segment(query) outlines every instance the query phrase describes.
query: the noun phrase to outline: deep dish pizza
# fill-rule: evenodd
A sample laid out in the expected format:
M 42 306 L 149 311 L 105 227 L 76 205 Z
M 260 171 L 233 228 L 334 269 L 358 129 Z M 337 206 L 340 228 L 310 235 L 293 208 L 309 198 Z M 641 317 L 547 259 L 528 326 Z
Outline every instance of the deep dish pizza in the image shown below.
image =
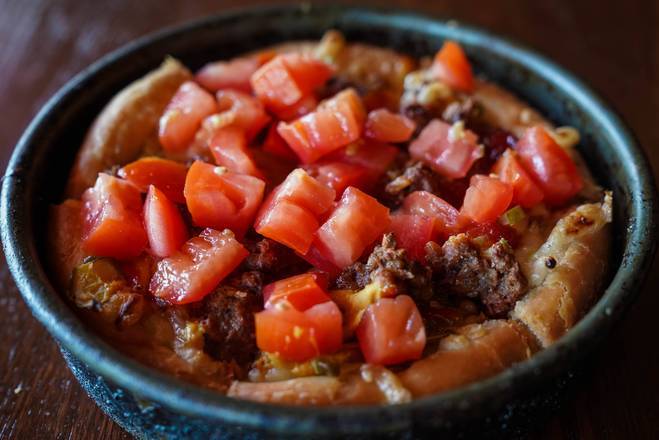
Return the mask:
M 497 85 L 475 76 L 461 45 L 448 40 L 432 58 L 415 59 L 384 48 L 347 42 L 332 30 L 318 42 L 291 42 L 225 61 L 210 62 L 194 74 L 173 58 L 120 92 L 107 105 L 90 128 L 70 174 L 64 202 L 53 207 L 49 224 L 49 254 L 53 279 L 89 325 L 120 350 L 150 366 L 235 397 L 267 402 L 312 405 L 400 403 L 490 377 L 555 342 L 575 325 L 597 299 L 608 269 L 612 196 L 595 183 L 576 149 L 580 136 L 574 128 L 553 126 L 542 115 Z

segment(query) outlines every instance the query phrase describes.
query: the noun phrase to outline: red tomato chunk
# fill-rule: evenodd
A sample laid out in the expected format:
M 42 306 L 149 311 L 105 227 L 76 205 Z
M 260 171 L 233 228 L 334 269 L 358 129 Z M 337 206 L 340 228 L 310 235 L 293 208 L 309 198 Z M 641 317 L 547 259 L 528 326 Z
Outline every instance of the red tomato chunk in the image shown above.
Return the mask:
M 322 103 L 315 111 L 289 123 L 280 122 L 278 126 L 279 133 L 298 156 L 303 163 L 311 163 L 326 155 L 359 139 L 362 133 L 365 117 L 365 112 L 361 99 L 353 89 L 348 89 L 339 93 L 332 98 Z
M 389 209 L 382 205 L 374 198 L 353 187 L 349 187 L 344 193 L 335 209 L 327 220 L 317 231 L 314 245 L 327 260 L 339 268 L 343 268 L 355 262 L 371 244 L 375 241 L 388 229 L 390 221 L 389 216 Z
M 252 176 L 232 173 L 221 167 L 217 167 L 197 160 L 189 169 L 185 184 L 184 193 L 188 209 L 196 226 L 218 229 L 230 228 L 240 238 L 250 226 L 261 203 L 263 196 L 265 184 L 262 180 Z
M 542 201 L 544 196 L 542 191 L 522 166 L 519 162 L 514 151 L 507 149 L 495 164 L 492 171 L 497 174 L 502 181 L 510 184 L 513 188 L 513 205 L 520 205 L 524 207 L 531 207 Z
M 188 230 L 176 205 L 171 201 L 167 197 L 164 193 L 152 185 L 149 189 L 144 206 L 144 221 L 151 251 L 155 256 L 162 257 L 166 257 L 171 255 L 178 250 L 188 237 Z
M 395 143 L 408 141 L 411 137 L 416 127 L 415 122 L 403 115 L 393 113 L 386 109 L 379 109 L 369 112 L 366 123 L 365 130 L 365 136 L 383 142 L 391 142 Z
M 477 144 L 478 138 L 473 132 L 464 128 L 461 122 L 450 125 L 438 119 L 433 119 L 410 145 L 409 150 L 412 157 L 423 162 L 441 175 L 454 179 L 465 177 L 475 161 L 484 155 L 483 147 Z
M 426 343 L 426 337 L 425 330 L 421 316 L 413 300 L 408 295 L 401 295 L 395 298 L 382 298 L 367 308 L 356 331 L 357 338 L 362 352 L 366 361 L 372 364 L 391 365 L 420 358 Z
M 257 99 L 250 95 L 236 90 L 220 90 L 216 95 L 220 114 L 209 117 L 215 119 L 215 126 L 218 128 L 225 126 L 240 127 L 245 133 L 247 140 L 253 139 L 268 123 L 270 119 L 265 110 L 262 103 Z
M 209 147 L 217 164 L 226 167 L 229 171 L 239 174 L 244 174 L 264 179 L 263 173 L 257 167 L 247 145 L 247 139 L 243 130 L 236 127 L 231 126 L 225 128 L 219 129 L 209 141 Z
M 284 139 L 279 134 L 277 131 L 277 126 L 274 122 L 269 128 L 265 139 L 262 145 L 263 152 L 264 151 L 287 160 L 293 161 L 297 161 L 298 159 L 297 155 L 292 151 Z
M 285 303 L 297 310 L 304 311 L 317 304 L 323 303 L 331 300 L 319 283 L 319 274 L 306 273 L 274 282 L 264 287 L 263 290 L 264 308 L 267 309 L 274 307 L 278 304 Z
M 248 93 L 251 92 L 250 77 L 260 66 L 260 60 L 255 57 L 246 57 L 242 58 L 238 58 L 227 61 L 220 61 L 208 63 L 197 72 L 194 79 L 205 88 L 212 91 L 216 91 L 229 88 L 243 91 Z
M 217 103 L 213 96 L 192 81 L 187 81 L 181 85 L 166 108 L 159 122 L 159 139 L 161 144 L 166 151 L 175 152 L 185 150 L 194 139 L 195 134 L 201 125 L 203 119 L 212 114 L 217 112 Z
M 542 190 L 548 204 L 556 206 L 566 203 L 583 188 L 583 182 L 578 170 L 568 153 L 557 144 L 544 128 L 537 126 L 527 130 L 515 147 L 520 161 Z
M 407 254 L 413 259 L 420 262 L 425 263 L 425 255 L 426 257 L 425 244 L 435 239 L 435 219 L 418 215 L 396 214 L 391 216 L 391 222 L 390 229 L 394 234 L 398 247 L 406 250 Z
M 183 192 L 187 171 L 187 167 L 181 163 L 156 157 L 144 157 L 121 168 L 118 172 L 119 177 L 127 180 L 138 188 L 143 193 L 147 192 L 151 184 L 160 190 L 172 201 L 178 203 L 185 203 Z
M 474 80 L 471 66 L 461 46 L 455 42 L 447 40 L 436 54 L 432 68 L 437 77 L 451 87 L 460 91 L 467 92 L 472 92 L 474 88 Z
M 249 253 L 235 238 L 231 231 L 225 230 L 221 232 L 207 228 L 197 236 L 187 241 L 178 252 L 158 262 L 156 271 L 151 280 L 149 288 L 152 294 L 172 304 L 183 304 L 198 301 L 208 294 L 229 274 L 236 268 Z
M 311 177 L 303 169 L 296 169 L 288 175 L 284 182 L 273 191 L 261 207 L 254 225 L 256 232 L 262 235 L 287 246 L 301 254 L 306 253 L 314 238 L 314 234 L 319 227 L 321 216 L 328 212 L 333 205 L 335 195 L 333 190 L 325 186 Z
M 409 194 L 405 199 L 400 211 L 403 214 L 428 217 L 434 220 L 434 226 L 435 234 L 445 240 L 450 236 L 460 231 L 462 224 L 459 211 L 449 203 L 431 193 L 424 191 L 416 191 Z
M 470 186 L 467 190 L 460 213 L 465 216 L 479 223 L 491 222 L 496 220 L 506 211 L 512 200 L 513 194 L 513 190 L 512 186 L 496 178 L 482 175 L 474 175 L 471 179 Z
M 272 111 L 281 111 L 296 104 L 317 87 L 325 83 L 333 73 L 333 69 L 329 65 L 305 55 L 297 54 L 284 54 L 277 56 L 259 68 L 251 77 L 251 84 L 256 96 Z
M 83 248 L 87 254 L 95 256 L 111 257 L 119 259 L 125 259 L 137 256 L 145 249 L 147 242 L 147 236 L 142 221 L 142 198 L 139 190 L 129 182 L 116 178 L 104 173 L 100 173 L 94 186 L 85 191 L 82 196 L 83 208 Z
M 258 348 L 265 352 L 274 353 L 286 360 L 297 362 L 303 362 L 318 356 L 333 353 L 341 348 L 342 340 L 342 314 L 334 302 L 329 301 L 310 307 L 304 311 L 300 311 L 293 308 L 271 308 L 255 314 L 256 339 Z

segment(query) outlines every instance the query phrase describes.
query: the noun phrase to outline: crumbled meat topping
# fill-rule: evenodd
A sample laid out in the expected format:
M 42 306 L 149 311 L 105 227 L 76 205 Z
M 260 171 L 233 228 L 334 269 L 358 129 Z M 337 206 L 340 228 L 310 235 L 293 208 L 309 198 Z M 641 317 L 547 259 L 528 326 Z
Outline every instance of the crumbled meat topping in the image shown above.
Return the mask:
M 335 282 L 335 287 L 339 289 L 359 290 L 365 287 L 369 282 L 378 283 L 388 296 L 403 293 L 409 294 L 419 299 L 428 299 L 432 294 L 430 271 L 425 267 L 407 258 L 405 250 L 396 248 L 396 242 L 392 233 L 384 234 L 381 244 L 375 247 L 365 263 L 357 262 L 346 268 L 340 273 Z
M 503 240 L 496 243 L 485 251 L 481 251 L 464 233 L 451 237 L 441 246 L 433 242 L 428 243 L 426 247 L 428 264 L 432 269 L 439 288 L 457 296 L 465 296 L 471 298 L 477 298 L 482 304 L 487 315 L 493 317 L 501 317 L 506 315 L 518 299 L 522 297 L 526 290 L 526 281 L 514 256 L 512 248 Z

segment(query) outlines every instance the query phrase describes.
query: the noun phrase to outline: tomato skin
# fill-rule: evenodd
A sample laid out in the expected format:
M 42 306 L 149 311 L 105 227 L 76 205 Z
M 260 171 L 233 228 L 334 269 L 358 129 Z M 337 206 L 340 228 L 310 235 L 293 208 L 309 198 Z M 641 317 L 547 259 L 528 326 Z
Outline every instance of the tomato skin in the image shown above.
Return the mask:
M 359 139 L 362 132 L 365 119 L 365 111 L 361 100 L 354 89 L 346 89 L 321 104 L 315 111 L 289 123 L 280 122 L 277 128 L 278 132 L 300 159 L 303 164 L 311 163 L 326 155 Z
M 274 308 L 276 304 L 284 302 L 288 304 L 298 311 L 304 311 L 317 304 L 323 303 L 331 300 L 319 283 L 323 282 L 319 279 L 319 275 L 311 273 L 305 273 L 270 283 L 263 288 L 264 309 Z
M 421 132 L 417 138 L 411 142 L 409 150 L 412 157 L 423 162 L 441 175 L 453 179 L 465 177 L 474 162 L 483 156 L 484 152 L 482 147 L 477 144 L 478 137 L 468 129 L 458 129 L 457 123 L 452 126 L 438 119 L 433 119 Z
M 283 183 L 273 190 L 259 211 L 254 226 L 257 233 L 283 244 L 301 254 L 305 254 L 314 238 L 314 234 L 318 228 L 320 219 L 333 205 L 334 197 L 334 191 L 312 178 L 303 169 L 296 169 L 287 176 Z
M 394 161 L 399 152 L 398 148 L 392 145 L 372 140 L 361 140 L 347 146 L 347 147 L 328 156 L 328 159 L 337 160 L 346 163 L 363 167 L 367 170 L 369 179 L 373 184 L 385 172 Z
M 165 194 L 152 185 L 149 188 L 144 205 L 144 221 L 151 252 L 158 257 L 168 257 L 178 250 L 187 239 L 188 235 L 188 231 L 180 212 L 175 204 L 167 198 Z
M 179 88 L 166 108 L 159 121 L 159 140 L 164 150 L 170 152 L 179 152 L 186 149 L 193 140 L 197 131 L 205 117 L 217 112 L 217 104 L 212 95 L 192 81 L 186 81 Z
M 171 200 L 176 203 L 185 203 L 185 199 L 183 195 L 183 190 L 188 167 L 181 163 L 157 157 L 144 157 L 125 166 L 118 170 L 118 175 L 131 183 L 144 193 L 148 191 L 149 186 L 153 185 L 160 190 Z
M 208 228 L 203 230 L 200 234 L 184 243 L 180 250 L 169 257 L 161 260 L 157 263 L 157 268 L 150 282 L 149 290 L 155 296 L 172 304 L 184 304 L 198 301 L 208 294 L 228 275 L 236 268 L 249 253 L 235 238 L 232 232 L 227 230 L 219 231 Z
M 348 186 L 354 186 L 363 189 L 366 184 L 369 180 L 367 176 L 369 171 L 362 166 L 336 161 L 329 162 L 319 162 L 305 166 L 308 173 L 321 183 L 334 190 L 338 198 Z
M 411 137 L 416 127 L 416 123 L 404 115 L 396 114 L 386 109 L 382 108 L 369 112 L 367 118 L 365 128 L 365 136 L 383 142 L 391 142 L 395 143 L 408 141 Z
M 89 255 L 115 258 L 120 260 L 138 256 L 145 249 L 147 242 L 147 236 L 142 221 L 142 200 L 139 190 L 130 183 L 104 173 L 100 173 L 94 186 L 86 190 L 82 196 L 83 235 L 82 242 L 83 250 Z
M 334 302 L 329 301 L 315 305 L 304 311 L 288 308 L 281 309 L 271 308 L 255 314 L 256 339 L 258 348 L 263 352 L 275 353 L 285 360 L 297 362 L 302 362 L 324 354 L 330 354 L 340 349 L 342 341 L 342 314 Z
M 250 81 L 255 94 L 271 111 L 283 111 L 299 102 L 305 95 L 309 95 L 315 88 L 323 84 L 333 74 L 333 69 L 328 65 L 318 60 L 305 55 L 291 53 L 276 56 L 261 67 L 251 76 Z
M 458 43 L 451 41 L 446 41 L 440 50 L 436 53 L 432 67 L 432 70 L 437 77 L 451 87 L 464 92 L 472 92 L 474 88 L 474 80 L 471 66 L 462 48 Z
M 528 128 L 515 147 L 520 162 L 543 191 L 546 203 L 553 206 L 559 206 L 567 202 L 583 188 L 583 182 L 579 171 L 567 152 L 561 148 L 542 126 Z
M 247 93 L 251 93 L 251 87 L 249 79 L 254 72 L 259 68 L 261 63 L 259 59 L 255 57 L 242 57 L 226 61 L 218 61 L 209 63 L 203 66 L 195 75 L 195 80 L 206 89 L 215 92 L 221 89 L 236 89 Z
M 244 131 L 248 141 L 252 139 L 269 123 L 270 119 L 263 105 L 259 100 L 248 94 L 237 90 L 225 89 L 217 92 L 216 97 L 220 114 L 216 115 L 216 128 L 227 126 L 239 127 Z M 215 115 L 210 117 L 214 119 Z
M 234 126 L 218 129 L 210 140 L 208 145 L 217 164 L 225 167 L 230 171 L 234 173 L 253 176 L 264 180 L 263 174 L 256 165 L 247 145 L 247 138 L 243 129 Z
M 520 205 L 527 208 L 534 206 L 543 200 L 544 196 L 542 191 L 522 166 L 516 157 L 514 151 L 507 149 L 494 165 L 492 171 L 499 176 L 502 181 L 510 184 L 513 188 L 513 205 Z
M 398 247 L 406 250 L 409 257 L 415 260 L 424 263 L 426 254 L 425 247 L 427 242 L 434 240 L 435 236 L 435 220 L 430 217 L 397 213 L 391 216 L 391 220 L 390 231 L 394 233 Z
M 482 175 L 473 175 L 470 181 L 470 186 L 467 190 L 460 213 L 478 223 L 492 222 L 498 219 L 506 210 L 512 201 L 513 195 L 513 190 L 512 186 L 496 178 Z
M 298 102 L 291 106 L 275 110 L 271 110 L 280 120 L 289 121 L 299 118 L 310 113 L 316 109 L 318 105 L 318 99 L 313 95 L 307 95 L 300 99 Z
M 185 184 L 184 193 L 188 209 L 196 226 L 218 229 L 229 228 L 239 237 L 243 236 L 250 225 L 262 201 L 265 185 L 261 179 L 247 175 L 236 174 L 200 161 L 195 161 L 188 172 Z
M 403 214 L 419 216 L 431 218 L 434 220 L 434 228 L 435 234 L 444 240 L 461 230 L 463 226 L 463 221 L 458 210 L 450 204 L 434 194 L 424 191 L 416 191 L 409 194 L 403 202 L 400 212 Z
M 267 152 L 287 160 L 297 162 L 299 157 L 292 151 L 284 139 L 279 134 L 277 130 L 277 124 L 272 124 L 269 128 L 265 139 L 262 145 L 262 149 Z
M 413 300 L 408 295 L 400 295 L 395 298 L 383 298 L 368 306 L 357 328 L 356 333 L 360 348 L 368 364 L 391 365 L 420 358 L 426 343 L 426 337 L 425 330 L 421 316 Z
M 325 258 L 338 268 L 343 268 L 355 262 L 370 245 L 376 240 L 388 229 L 390 221 L 389 214 L 389 209 L 382 205 L 374 198 L 353 187 L 349 187 L 343 194 L 337 206 L 326 221 L 317 231 L 314 245 Z

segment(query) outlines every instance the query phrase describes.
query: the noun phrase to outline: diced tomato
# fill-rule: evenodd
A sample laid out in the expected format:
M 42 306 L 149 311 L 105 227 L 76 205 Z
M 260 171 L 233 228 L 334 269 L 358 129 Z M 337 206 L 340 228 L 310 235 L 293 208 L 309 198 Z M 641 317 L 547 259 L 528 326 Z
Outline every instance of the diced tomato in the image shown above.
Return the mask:
M 269 284 L 263 288 L 264 307 L 267 309 L 272 307 L 281 302 L 285 302 L 294 308 L 299 311 L 304 311 L 317 304 L 323 303 L 331 300 L 324 290 L 318 283 L 319 275 L 310 273 L 303 274 L 291 277 Z
M 400 213 L 432 218 L 434 221 L 435 234 L 445 240 L 450 236 L 460 231 L 463 226 L 459 211 L 449 203 L 431 193 L 424 191 L 416 191 L 409 194 L 405 199 Z
M 317 270 L 321 271 L 327 274 L 329 279 L 334 279 L 341 273 L 341 268 L 337 267 L 335 264 L 330 261 L 314 246 L 310 246 L 306 254 L 297 254 L 302 258 L 310 264 Z
M 318 99 L 313 95 L 307 95 L 291 106 L 274 110 L 270 109 L 278 118 L 284 121 L 290 121 L 301 117 L 310 113 L 316 109 L 318 105 Z
M 262 145 L 262 149 L 267 152 L 288 160 L 297 162 L 299 157 L 292 151 L 284 139 L 278 133 L 276 124 L 272 124 L 269 128 L 265 139 Z
M 514 151 L 507 149 L 495 164 L 492 171 L 499 176 L 502 181 L 510 184 L 513 188 L 513 205 L 520 205 L 524 207 L 531 207 L 543 200 L 544 196 L 540 188 L 522 166 L 519 162 Z
M 83 219 L 83 230 L 82 245 L 85 252 L 90 255 L 126 259 L 137 256 L 145 249 L 147 242 L 147 236 L 142 221 L 142 202 L 141 195 L 138 189 L 130 183 L 104 173 L 100 173 L 94 186 L 85 191 L 82 196 L 83 207 L 82 211 Z
M 188 231 L 180 212 L 175 204 L 167 198 L 165 194 L 154 186 L 150 185 L 144 205 L 144 221 L 150 248 L 152 253 L 159 257 L 168 257 L 178 250 L 188 237 Z
M 279 133 L 298 156 L 303 163 L 311 163 L 323 156 L 355 141 L 361 136 L 365 118 L 365 111 L 360 99 L 354 89 L 348 89 L 339 93 L 332 98 L 324 102 L 314 111 L 290 123 L 280 122 L 278 126 Z
M 153 185 L 164 193 L 172 201 L 178 203 L 185 203 L 185 199 L 183 195 L 183 190 L 187 172 L 187 168 L 184 164 L 170 160 L 154 157 L 144 157 L 125 166 L 118 170 L 118 174 L 121 178 L 126 179 L 144 193 L 148 191 L 150 185 Z
M 398 213 L 391 216 L 391 220 L 390 231 L 394 233 L 398 247 L 406 250 L 409 256 L 413 259 L 424 263 L 426 254 L 425 247 L 426 243 L 434 239 L 435 233 L 435 220 L 431 217 L 416 215 L 402 214 Z
M 395 298 L 383 298 L 368 306 L 356 330 L 358 342 L 365 359 L 369 364 L 391 365 L 420 358 L 426 343 L 426 335 L 422 318 L 414 301 L 408 295 L 400 295 Z
M 519 234 L 512 227 L 495 222 L 488 222 L 474 225 L 466 231 L 467 236 L 473 241 L 477 242 L 482 248 L 487 248 L 498 242 L 503 238 L 513 247 L 516 247 L 519 240 Z
M 264 179 L 263 173 L 258 169 L 250 152 L 247 146 L 247 139 L 243 129 L 233 126 L 229 126 L 216 131 L 214 135 L 209 142 L 209 147 L 217 164 L 226 167 L 229 171 L 239 174 L 244 174 Z
M 411 137 L 416 127 L 416 123 L 412 120 L 403 115 L 393 113 L 386 109 L 379 109 L 369 112 L 366 122 L 365 129 L 365 136 L 383 142 L 391 142 L 395 143 L 408 141 Z
M 370 245 L 376 240 L 388 229 L 390 221 L 389 216 L 389 209 L 382 205 L 374 198 L 353 187 L 349 187 L 343 194 L 337 206 L 325 223 L 317 230 L 314 244 L 325 258 L 339 268 L 343 268 L 355 262 Z
M 304 97 L 309 94 L 317 87 L 325 83 L 333 73 L 333 68 L 319 60 L 297 53 L 291 53 L 277 56 L 259 68 L 251 77 L 250 81 L 255 94 L 269 109 L 276 111 L 285 109 L 296 104 Z
M 345 148 L 338 151 L 328 156 L 329 159 L 336 160 L 346 163 L 361 166 L 368 170 L 369 178 L 373 184 L 389 167 L 394 161 L 399 152 L 398 148 L 388 144 L 372 140 L 360 140 L 349 145 Z
M 440 174 L 449 178 L 455 179 L 465 177 L 475 161 L 483 156 L 484 152 L 482 146 L 477 145 L 478 137 L 472 132 L 464 128 L 461 122 L 450 125 L 438 119 L 433 119 L 421 132 L 417 138 L 410 145 L 409 150 L 412 157 L 423 162 Z
M 181 249 L 170 257 L 165 258 L 158 262 L 156 271 L 151 280 L 149 289 L 152 294 L 172 304 L 183 304 L 198 301 L 208 294 L 229 274 L 236 268 L 249 253 L 235 238 L 233 233 L 227 230 L 219 231 L 207 228 L 202 231 L 200 235 L 185 242 Z
M 467 190 L 460 213 L 461 214 L 479 223 L 491 222 L 497 220 L 501 214 L 506 211 L 512 201 L 513 193 L 513 187 L 497 178 L 481 175 L 473 175 L 470 181 L 470 186 Z
M 583 187 L 583 181 L 576 166 L 568 153 L 557 144 L 544 128 L 537 126 L 527 130 L 515 147 L 520 161 L 543 191 L 547 203 L 555 206 L 564 204 L 580 191 Z
M 432 70 L 437 77 L 451 87 L 464 92 L 472 92 L 474 88 L 474 80 L 471 66 L 462 48 L 458 43 L 451 41 L 446 41 L 440 50 L 436 53 L 433 64 Z
M 250 226 L 262 200 L 265 184 L 261 179 L 251 176 L 232 173 L 221 167 L 217 167 L 197 160 L 189 169 L 185 184 L 184 193 L 188 209 L 196 226 L 220 229 L 229 228 L 239 237 L 243 235 Z
M 369 170 L 359 165 L 335 161 L 326 162 L 325 161 L 307 165 L 305 169 L 308 173 L 321 183 L 334 190 L 337 196 L 340 196 L 347 187 L 352 186 L 363 189 L 370 180 L 368 177 Z
M 256 232 L 291 248 L 301 254 L 305 254 L 314 238 L 314 234 L 318 228 L 321 216 L 330 210 L 334 201 L 334 191 L 312 178 L 303 169 L 296 169 L 273 191 L 261 207 L 254 225 Z
M 227 89 L 218 91 L 216 95 L 218 106 L 219 114 L 210 116 L 210 123 L 213 124 L 213 128 L 219 128 L 227 126 L 239 127 L 244 131 L 248 141 L 252 139 L 269 123 L 270 119 L 264 108 L 262 103 L 257 99 L 250 95 L 240 91 Z
M 321 355 L 330 354 L 340 349 L 342 342 L 342 314 L 334 302 L 329 301 L 311 307 L 304 311 L 299 311 L 293 308 L 285 309 L 271 308 L 255 314 L 256 339 L 258 348 L 263 352 L 275 353 L 283 359 L 296 362 L 302 362 Z
M 251 93 L 250 76 L 259 68 L 261 63 L 259 59 L 255 57 L 242 57 L 226 61 L 219 61 L 208 63 L 197 72 L 194 79 L 205 88 L 214 92 L 223 89 L 235 89 Z
M 185 149 L 193 140 L 196 132 L 205 117 L 217 112 L 217 103 L 212 95 L 192 81 L 186 81 L 179 88 L 166 108 L 159 122 L 159 139 L 161 144 L 166 151 L 177 152 Z

